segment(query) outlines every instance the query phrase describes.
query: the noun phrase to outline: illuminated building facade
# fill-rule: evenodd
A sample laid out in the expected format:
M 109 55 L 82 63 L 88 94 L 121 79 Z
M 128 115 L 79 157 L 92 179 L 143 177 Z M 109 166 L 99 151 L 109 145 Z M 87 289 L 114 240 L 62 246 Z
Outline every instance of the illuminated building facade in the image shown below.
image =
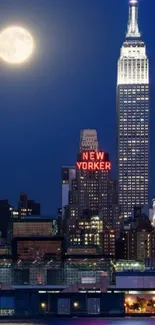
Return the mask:
M 154 258 L 155 256 L 155 232 L 148 217 L 143 213 L 143 209 L 139 208 L 135 208 L 134 211 L 134 218 L 128 218 L 128 220 L 124 220 L 124 232 L 123 229 L 120 233 L 120 237 L 117 239 L 116 246 L 116 259 L 137 260 L 143 261 L 148 258 Z
M 81 246 L 76 245 L 73 246 L 68 248 L 67 250 L 67 254 L 68 256 L 71 255 L 96 255 L 97 253 L 97 251 L 96 247 L 92 246 L 86 246 L 86 245 L 84 246 L 80 245 Z
M 78 211 L 78 217 L 82 217 L 86 214 L 96 215 L 97 214 L 102 211 L 105 216 L 108 214 L 108 202 L 109 178 L 110 170 L 108 169 L 100 170 L 92 170 L 78 169 L 77 167 L 76 178 L 72 184 L 72 200 L 76 203 L 77 201 Z M 70 205 L 70 208 L 72 208 L 72 205 Z M 77 199 L 76 197 L 77 194 Z
M 81 130 L 80 135 L 80 152 L 87 151 L 98 151 L 99 146 L 98 142 L 97 131 L 94 129 L 83 129 L 85 130 Z
M 71 186 L 71 190 L 69 194 L 69 212 L 70 220 L 73 220 L 73 225 L 77 218 L 83 218 L 98 215 L 101 211 L 106 217 L 108 213 L 109 198 L 112 196 L 109 196 L 109 189 L 111 189 L 109 185 L 110 181 L 111 162 L 110 162 L 108 154 L 98 150 L 98 146 L 97 133 L 95 130 L 82 130 L 80 136 L 80 153 L 78 154 L 76 166 L 76 177 L 72 181 Z
M 64 251 L 63 238 L 59 237 L 41 237 L 37 236 L 39 237 L 19 237 L 13 238 L 12 243 L 12 249 L 13 259 L 16 260 L 39 263 L 40 262 L 50 261 L 56 259 L 60 261 L 62 260 L 62 256 Z
M 58 235 L 58 224 L 57 220 L 36 218 L 24 218 L 21 220 L 13 220 L 12 227 L 12 233 L 13 237 L 30 237 L 34 236 L 45 237 L 55 236 Z
M 103 220 L 102 216 L 91 216 L 93 217 L 83 218 L 77 221 L 76 226 L 75 228 L 72 227 L 69 232 L 69 242 L 71 246 L 70 250 L 74 252 L 74 250 L 78 251 L 77 246 L 81 250 L 86 251 L 95 249 L 94 254 L 101 254 L 101 252 L 104 256 L 108 256 L 115 257 L 115 252 L 116 246 L 115 248 L 116 238 L 116 231 L 112 229 L 104 229 Z M 74 248 L 75 245 L 75 249 Z
M 152 225 L 155 229 L 155 198 L 153 198 L 152 203 L 152 207 L 153 208 L 149 209 L 149 217 Z
M 117 243 L 116 246 L 116 258 L 119 259 L 129 260 L 144 261 L 147 259 L 155 259 L 155 232 L 153 231 L 144 230 L 142 231 L 131 230 L 123 233 L 121 233 L 120 238 Z
M 120 259 L 122 260 L 117 260 L 114 262 L 112 262 L 115 272 L 134 271 L 139 271 L 144 272 L 145 270 L 145 263 L 141 261 L 133 260 L 124 260 Z
M 119 209 L 117 202 L 116 187 L 116 183 L 110 179 L 111 163 L 109 159 L 109 154 L 99 151 L 97 137 L 97 133 L 93 131 L 91 134 L 89 129 L 88 132 L 81 131 L 79 152 L 76 165 L 76 177 L 72 180 L 71 189 L 69 194 L 68 218 L 67 222 L 69 242 L 70 245 L 97 245 L 103 251 L 103 229 L 120 228 Z M 83 141 L 82 137 L 83 133 L 88 135 Z M 90 135 L 90 140 L 88 139 Z
M 90 247 L 96 247 L 96 252 L 102 252 L 103 250 L 103 221 L 102 217 L 96 216 L 91 216 L 89 215 L 84 217 L 77 220 L 75 225 L 69 225 L 69 243 L 72 247 L 74 246 L 85 247 L 85 249 Z
M 116 234 L 115 230 L 110 229 L 110 230 L 108 229 L 106 230 L 104 230 L 103 235 L 103 253 L 105 256 L 109 256 L 115 258 L 116 244 Z
M 109 259 L 105 259 L 102 255 L 88 255 L 90 254 L 85 255 L 81 254 L 83 255 L 73 255 L 65 256 L 64 263 L 64 271 L 66 280 L 66 284 L 67 283 L 71 285 L 76 285 L 76 288 L 71 287 L 70 290 L 71 292 L 75 292 L 75 289 L 78 291 L 87 290 L 97 290 L 104 291 L 105 289 L 105 283 L 106 285 L 106 290 L 107 288 L 110 277 L 110 263 Z
M 129 19 L 127 32 L 125 41 L 121 49 L 120 57 L 118 61 L 117 96 L 117 167 L 118 181 L 119 203 L 121 207 L 122 215 L 125 218 L 131 215 L 132 211 L 135 206 L 143 206 L 148 204 L 148 187 L 149 155 L 149 62 L 146 53 L 146 48 L 144 43 L 141 38 L 138 25 L 138 0 L 129 0 Z

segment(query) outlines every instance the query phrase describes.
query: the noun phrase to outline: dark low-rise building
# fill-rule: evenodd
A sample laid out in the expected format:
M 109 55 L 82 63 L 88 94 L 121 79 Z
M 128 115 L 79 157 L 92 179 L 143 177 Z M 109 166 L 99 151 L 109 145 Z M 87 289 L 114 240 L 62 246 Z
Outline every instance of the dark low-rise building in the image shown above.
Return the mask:
M 19 237 L 13 238 L 12 243 L 12 255 L 14 260 L 29 261 L 49 261 L 53 258 L 55 257 L 61 260 L 64 253 L 63 237 L 38 237 L 40 236 L 35 237 L 30 236 L 28 237 Z

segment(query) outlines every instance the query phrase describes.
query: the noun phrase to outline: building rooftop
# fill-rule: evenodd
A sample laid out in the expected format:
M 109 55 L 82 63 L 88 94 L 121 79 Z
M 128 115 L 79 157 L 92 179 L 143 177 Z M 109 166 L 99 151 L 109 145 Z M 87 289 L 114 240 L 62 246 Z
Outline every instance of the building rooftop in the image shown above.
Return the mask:
M 24 222 L 50 222 L 54 220 L 56 220 L 56 216 L 41 216 L 37 215 L 39 216 L 25 216 L 21 219 L 13 219 L 13 221 L 14 223 L 19 222 L 19 223 Z
M 150 270 L 150 271 L 148 270 L 146 271 L 141 272 L 143 271 L 130 271 L 116 272 L 116 276 L 121 276 L 121 277 L 125 276 L 125 277 L 129 276 L 133 277 L 131 276 L 147 276 L 145 277 L 155 276 L 155 271 Z

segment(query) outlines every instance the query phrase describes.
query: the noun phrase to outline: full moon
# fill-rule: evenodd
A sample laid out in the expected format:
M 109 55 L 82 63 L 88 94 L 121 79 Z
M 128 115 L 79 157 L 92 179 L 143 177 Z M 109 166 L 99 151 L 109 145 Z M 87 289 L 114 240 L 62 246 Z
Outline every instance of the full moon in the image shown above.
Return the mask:
M 33 38 L 29 32 L 25 29 L 21 27 L 17 26 L 10 26 L 0 32 L 0 58 L 5 61 L 11 64 L 20 64 L 27 60 L 32 54 L 34 49 L 34 42 Z

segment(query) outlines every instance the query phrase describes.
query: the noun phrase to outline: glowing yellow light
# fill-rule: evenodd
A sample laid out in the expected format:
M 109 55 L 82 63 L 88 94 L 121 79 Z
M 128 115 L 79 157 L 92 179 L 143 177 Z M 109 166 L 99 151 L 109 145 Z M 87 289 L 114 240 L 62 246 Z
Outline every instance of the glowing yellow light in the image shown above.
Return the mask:
M 126 303 L 131 304 L 133 303 L 133 301 L 129 296 L 125 301 Z
M 41 307 L 44 308 L 46 308 L 46 304 L 45 303 L 41 303 Z
M 80 307 L 79 306 L 79 303 L 78 302 L 74 302 L 73 306 L 76 308 Z
M 1 59 L 11 64 L 20 64 L 27 60 L 32 54 L 34 50 L 34 42 L 32 37 L 30 33 L 25 29 L 21 27 L 17 26 L 11 26 L 1 31 L 0 36 L 0 55 Z

